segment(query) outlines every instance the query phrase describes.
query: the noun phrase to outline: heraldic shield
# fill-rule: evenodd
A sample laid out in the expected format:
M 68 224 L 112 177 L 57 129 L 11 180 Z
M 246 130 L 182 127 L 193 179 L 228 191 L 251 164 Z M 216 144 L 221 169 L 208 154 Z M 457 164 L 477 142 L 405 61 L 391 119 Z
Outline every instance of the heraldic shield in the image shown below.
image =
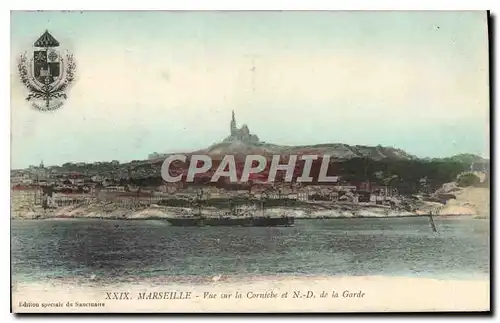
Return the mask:
M 33 73 L 36 80 L 42 84 L 51 84 L 55 82 L 59 79 L 60 75 L 60 67 L 59 54 L 54 50 L 42 50 L 40 51 L 34 51 L 34 64 L 32 65 L 34 69 Z
M 72 54 L 62 55 L 57 49 L 60 44 L 47 30 L 34 44 L 33 56 L 29 59 L 26 54 L 20 56 L 18 67 L 21 80 L 30 92 L 26 100 L 32 101 L 32 106 L 40 110 L 54 110 L 63 105 L 63 100 L 67 99 L 66 91 L 74 80 L 76 66 Z M 37 104 L 37 100 L 42 102 Z

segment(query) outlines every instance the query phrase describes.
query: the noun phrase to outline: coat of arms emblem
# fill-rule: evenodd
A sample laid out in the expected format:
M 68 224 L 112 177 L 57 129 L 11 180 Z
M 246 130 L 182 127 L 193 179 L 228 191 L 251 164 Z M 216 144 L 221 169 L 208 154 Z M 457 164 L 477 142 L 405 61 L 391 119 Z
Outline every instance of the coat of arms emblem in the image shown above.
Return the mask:
M 66 92 L 74 80 L 75 76 L 76 65 L 72 54 L 68 53 L 64 55 L 57 49 L 61 44 L 46 30 L 34 44 L 33 56 L 29 57 L 26 53 L 21 55 L 18 64 L 19 74 L 22 82 L 28 90 L 30 94 L 25 99 L 31 102 L 34 108 L 44 111 L 50 111 L 60 108 L 67 97 Z

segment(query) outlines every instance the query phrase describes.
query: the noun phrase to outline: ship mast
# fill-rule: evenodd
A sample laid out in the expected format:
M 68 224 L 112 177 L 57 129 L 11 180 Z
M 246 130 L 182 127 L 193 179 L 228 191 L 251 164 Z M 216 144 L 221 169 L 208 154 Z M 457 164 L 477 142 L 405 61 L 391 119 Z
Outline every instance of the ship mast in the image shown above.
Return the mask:
M 261 215 L 264 216 L 264 201 L 262 197 L 261 200 Z
M 197 200 L 198 206 L 198 215 L 201 216 L 201 203 L 202 199 L 203 191 L 204 190 L 200 189 L 199 193 L 197 197 L 198 197 L 198 202 Z

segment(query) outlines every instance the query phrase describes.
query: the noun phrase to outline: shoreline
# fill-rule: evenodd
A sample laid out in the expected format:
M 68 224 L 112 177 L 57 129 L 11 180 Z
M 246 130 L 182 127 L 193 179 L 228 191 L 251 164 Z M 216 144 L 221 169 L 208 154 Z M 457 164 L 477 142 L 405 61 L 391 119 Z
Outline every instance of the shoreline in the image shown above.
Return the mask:
M 165 207 L 156 205 L 129 207 L 123 207 L 110 203 L 106 204 L 82 205 L 70 206 L 44 210 L 40 207 L 31 207 L 11 211 L 11 220 L 74 219 L 131 220 L 167 220 L 171 218 L 188 218 L 197 214 L 196 210 L 192 208 L 174 207 Z M 265 216 L 276 217 L 286 216 L 301 220 L 320 219 L 355 219 L 378 218 L 403 218 L 426 217 L 431 216 L 435 218 L 448 217 L 452 218 L 469 217 L 476 219 L 489 219 L 488 215 L 479 214 L 470 208 L 457 206 L 444 206 L 439 209 L 433 208 L 422 209 L 411 212 L 391 209 L 383 206 L 373 205 L 334 205 L 327 209 L 322 206 L 312 205 L 308 207 L 275 207 L 266 209 Z M 201 215 L 207 218 L 218 218 L 222 216 L 232 218 L 238 218 L 238 216 L 228 214 L 227 210 L 219 208 L 212 208 L 201 211 Z M 243 216 L 261 216 L 260 210 L 248 209 Z
M 335 201 L 307 201 L 288 199 L 271 199 L 262 204 L 251 199 L 237 199 L 233 205 L 228 198 L 212 198 L 204 201 L 202 206 L 195 206 L 187 200 L 180 198 L 168 198 L 158 201 L 146 201 L 131 199 L 114 199 L 95 197 L 89 197 L 72 202 L 68 205 L 53 204 L 53 208 L 45 210 L 33 200 L 20 195 L 15 198 L 11 198 L 11 219 L 27 220 L 46 219 L 67 219 L 82 218 L 124 220 L 162 220 L 174 217 L 192 216 L 199 213 L 205 217 L 233 217 L 236 210 L 239 215 L 251 215 L 260 216 L 263 211 L 266 216 L 275 217 L 288 216 L 297 219 L 391 218 L 428 216 L 439 217 L 443 216 L 450 217 L 472 217 L 476 219 L 490 219 L 490 193 L 488 188 L 469 187 L 457 189 L 455 182 L 441 189 L 440 193 L 450 192 L 452 187 L 454 198 L 443 203 L 419 199 L 413 200 L 402 198 L 401 203 L 381 204 L 373 202 Z
M 18 218 L 14 217 L 10 220 L 23 221 L 31 221 L 54 220 L 99 220 L 122 221 L 145 221 L 162 220 L 167 221 L 170 217 L 156 217 L 154 216 L 138 218 L 122 218 L 118 217 L 96 216 L 49 216 L 51 217 L 29 218 Z M 414 214 L 412 215 L 403 215 L 381 216 L 334 216 L 312 217 L 294 217 L 295 220 L 318 220 L 351 219 L 381 219 L 404 218 L 428 218 L 431 214 Z M 447 215 L 431 215 L 435 219 L 442 219 L 449 218 L 458 219 L 458 218 L 465 219 L 463 218 L 482 220 L 489 220 L 489 217 L 467 214 L 449 214 Z

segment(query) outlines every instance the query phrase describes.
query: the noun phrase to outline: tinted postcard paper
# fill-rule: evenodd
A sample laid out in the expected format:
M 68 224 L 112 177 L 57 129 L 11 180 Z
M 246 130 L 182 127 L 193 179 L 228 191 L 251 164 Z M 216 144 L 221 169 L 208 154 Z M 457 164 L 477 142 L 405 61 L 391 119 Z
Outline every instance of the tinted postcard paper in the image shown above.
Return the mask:
M 12 311 L 18 313 L 128 313 L 393 312 L 488 311 L 490 307 L 490 198 L 488 13 L 483 11 L 441 12 L 351 12 L 347 11 L 267 12 L 72 11 L 30 12 L 11 12 L 11 225 Z

